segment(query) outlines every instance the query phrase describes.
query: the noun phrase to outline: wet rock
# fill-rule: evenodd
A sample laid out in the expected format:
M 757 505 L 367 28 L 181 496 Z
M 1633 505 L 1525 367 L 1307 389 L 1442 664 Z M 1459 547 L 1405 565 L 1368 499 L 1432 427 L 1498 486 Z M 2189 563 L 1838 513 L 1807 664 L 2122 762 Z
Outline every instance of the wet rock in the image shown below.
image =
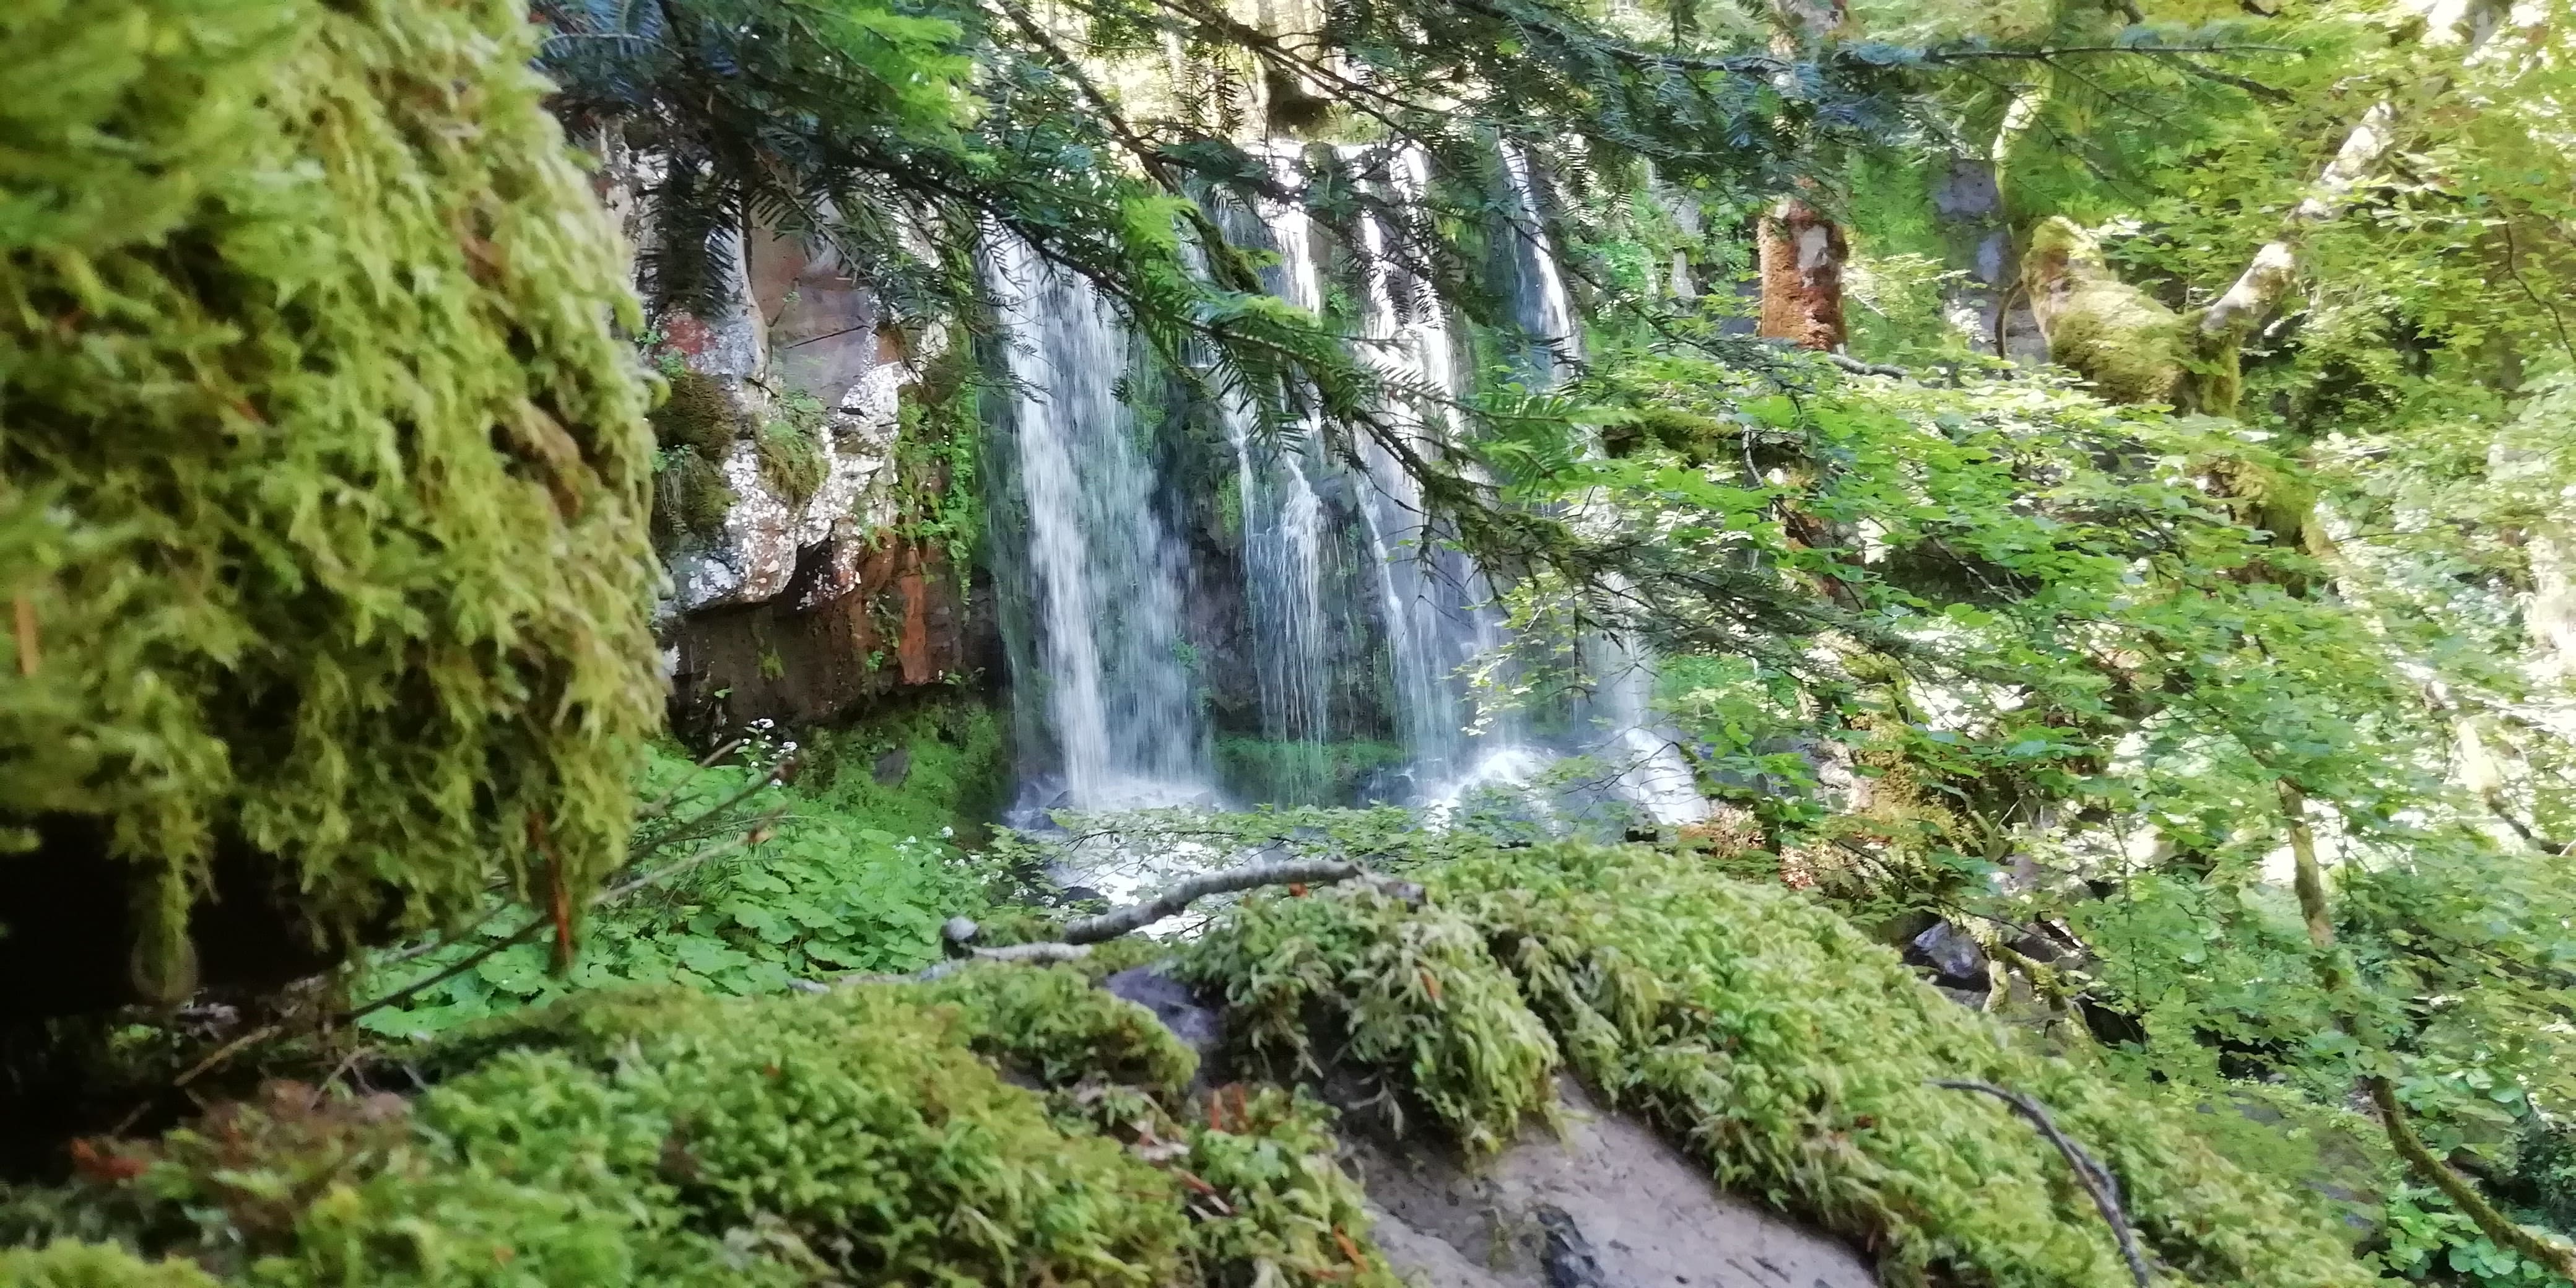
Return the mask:
M 880 786 L 899 787 L 908 779 L 913 755 L 909 747 L 897 747 L 877 757 L 872 766 L 872 777 Z
M 1195 989 L 1168 973 L 1165 962 L 1120 971 L 1106 977 L 1101 985 L 1114 995 L 1147 1008 L 1185 1045 L 1197 1052 L 1203 1063 L 1212 1058 L 1223 1042 L 1222 1012 L 1201 1004 Z
M 1875 1275 L 1866 1261 L 1839 1242 L 1717 1188 L 1703 1169 L 1635 1120 L 1601 1110 L 1577 1084 L 1565 1079 L 1558 1087 L 1568 1122 L 1562 1139 L 1535 1125 L 1498 1156 L 1472 1168 L 1423 1136 L 1390 1138 L 1361 1113 L 1345 1114 L 1343 1128 L 1352 1166 L 1381 1214 L 1377 1241 L 1401 1275 L 1436 1288 L 1875 1288 Z
M 1987 955 L 1973 938 L 1948 921 L 1940 921 L 1913 938 L 1908 958 L 1936 970 L 1943 982 L 1956 986 L 1983 988 L 1987 983 Z
M 1612 1288 L 1590 1244 L 1571 1215 L 1554 1206 L 1542 1206 L 1533 1213 L 1544 1238 L 1542 1265 L 1549 1288 Z

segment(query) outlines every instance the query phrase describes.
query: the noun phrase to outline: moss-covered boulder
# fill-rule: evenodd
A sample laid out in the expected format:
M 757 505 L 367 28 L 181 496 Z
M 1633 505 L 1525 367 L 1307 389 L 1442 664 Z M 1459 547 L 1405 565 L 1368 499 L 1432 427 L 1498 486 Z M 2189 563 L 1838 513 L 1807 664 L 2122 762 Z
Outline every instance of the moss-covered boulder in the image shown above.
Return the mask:
M 1882 1282 L 2097 1288 L 2128 1277 L 2110 1230 L 2051 1143 L 1992 1099 L 1935 1083 L 1980 1080 L 2033 1096 L 2117 1175 L 2141 1240 L 2171 1284 L 2314 1286 L 2368 1283 L 2323 1212 L 2283 1183 L 2230 1165 L 2193 1133 L 2190 1112 L 2127 1091 L 2088 1063 L 2036 1054 L 1989 1019 L 1947 1001 L 1840 916 L 1793 891 L 1717 876 L 1692 857 L 1631 848 L 1548 846 L 1459 860 L 1426 875 L 1434 905 L 1422 911 L 1365 891 L 1249 902 L 1190 950 L 1184 968 L 1235 1004 L 1234 1026 L 1252 1048 L 1305 1056 L 1319 1017 L 1342 1058 L 1367 1064 L 1471 1149 L 1499 1143 L 1518 1114 L 1545 1106 L 1545 1080 L 1566 1069 L 1686 1145 L 1726 1188 L 1757 1196 L 1875 1253 Z
M 2205 337 L 2193 316 L 2178 313 L 2142 290 L 2120 279 L 2091 235 L 2067 219 L 2052 216 L 2031 230 L 2022 264 L 2022 286 L 2047 339 L 2052 360 L 2086 377 L 2105 400 L 2122 404 L 2167 404 L 2182 410 L 2230 416 L 2238 400 L 2239 378 L 2235 337 Z
M 396 924 L 422 925 L 472 903 L 497 879 L 568 908 L 620 859 L 629 824 L 628 775 L 658 708 L 649 608 L 647 385 L 617 327 L 637 323 L 621 248 L 543 100 L 525 5 L 504 0 L 26 0 L 0 16 L 0 370 L 0 800 L 0 979 L 39 1006 L 79 961 L 29 955 L 66 918 L 83 936 L 49 953 L 109 942 L 142 997 L 183 995 L 197 979 L 189 926 L 222 865 L 240 889 L 231 910 L 274 894 L 280 915 L 263 932 L 329 947 Z M 46 901 L 74 888 L 105 907 Z

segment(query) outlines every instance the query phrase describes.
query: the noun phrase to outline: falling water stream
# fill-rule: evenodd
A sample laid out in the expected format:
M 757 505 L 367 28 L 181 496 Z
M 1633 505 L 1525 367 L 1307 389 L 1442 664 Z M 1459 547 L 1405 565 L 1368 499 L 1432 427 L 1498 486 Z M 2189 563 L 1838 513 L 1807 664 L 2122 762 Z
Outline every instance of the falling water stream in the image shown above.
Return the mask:
M 1006 316 L 1008 370 L 1015 390 L 1007 426 L 1025 519 L 1025 565 L 1031 611 L 1024 631 L 1034 673 L 1016 676 L 1027 700 L 1042 705 L 1042 725 L 1054 752 L 1049 779 L 1061 787 L 1037 805 L 1093 809 L 1213 800 L 1213 778 L 1186 657 L 1180 607 L 1187 568 L 1156 507 L 1156 479 L 1115 390 L 1129 358 L 1126 332 L 1087 281 L 1043 265 L 1023 243 L 1001 238 L 992 249 L 988 268 Z
M 1357 354 L 1396 391 L 1384 418 L 1389 441 L 1363 434 L 1352 465 L 1323 451 L 1324 429 L 1310 409 L 1271 427 L 1245 399 L 1226 397 L 1217 406 L 1237 488 L 1245 661 L 1253 672 L 1261 740 L 1288 753 L 1269 789 L 1282 799 L 1328 802 L 1317 767 L 1338 740 L 1392 734 L 1406 763 L 1366 794 L 1445 813 L 1477 788 L 1525 781 L 1565 754 L 1588 754 L 1601 764 L 1608 791 L 1659 823 L 1705 814 L 1688 764 L 1651 715 L 1652 660 L 1630 639 L 1603 635 L 1579 641 L 1597 688 L 1576 714 L 1595 734 L 1532 738 L 1516 711 L 1483 703 L 1470 675 L 1501 657 L 1511 640 L 1486 573 L 1442 533 L 1398 453 L 1452 460 L 1450 410 L 1467 386 L 1460 336 L 1432 292 L 1404 272 L 1399 228 L 1372 216 L 1360 221 Z M 1014 682 L 1023 713 L 1023 817 L 1060 806 L 1088 812 L 1157 804 L 1218 803 L 1210 737 L 1183 609 L 1206 570 L 1192 568 L 1136 415 L 1117 395 L 1135 371 L 1127 332 L 1087 283 L 1042 266 L 1023 244 L 997 243 L 987 268 L 1005 308 L 1010 399 L 1007 465 L 1020 516 Z M 1558 383 L 1580 351 L 1577 322 L 1541 226 L 1531 175 L 1521 156 L 1506 153 L 1506 175 L 1523 217 L 1508 231 L 1514 323 L 1529 338 L 1518 364 L 1532 389 Z M 1263 202 L 1246 216 L 1250 236 L 1278 253 L 1266 288 L 1299 307 L 1321 312 L 1326 292 L 1311 222 L 1295 202 Z M 1426 157 L 1395 149 L 1372 179 L 1399 204 L 1418 199 L 1430 182 Z M 1303 182 L 1298 150 L 1282 144 L 1270 156 L 1282 184 Z M 1377 695 L 1356 715 L 1334 696 L 1357 687 Z M 1341 672 L 1381 666 L 1375 686 Z

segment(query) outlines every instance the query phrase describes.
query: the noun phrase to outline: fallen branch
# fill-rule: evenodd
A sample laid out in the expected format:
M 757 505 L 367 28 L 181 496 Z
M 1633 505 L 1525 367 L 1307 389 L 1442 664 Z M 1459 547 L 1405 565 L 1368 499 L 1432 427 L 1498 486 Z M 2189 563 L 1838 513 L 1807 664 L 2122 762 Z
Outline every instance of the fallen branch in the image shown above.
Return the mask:
M 1072 922 L 1064 929 L 1063 942 L 1070 944 L 1089 944 L 1116 938 L 1181 913 L 1196 899 L 1271 885 L 1333 883 L 1359 876 L 1364 871 L 1358 864 L 1341 860 L 1300 859 L 1259 862 L 1189 878 L 1170 886 L 1144 902 Z
M 1053 963 L 1076 961 L 1088 956 L 1092 944 L 1114 939 L 1179 914 L 1197 899 L 1272 885 L 1328 884 L 1363 875 L 1362 866 L 1342 860 L 1299 859 L 1259 862 L 1185 879 L 1143 902 L 1073 922 L 1066 927 L 1062 939 L 969 950 L 970 955 L 934 965 L 909 976 L 859 975 L 844 977 L 842 983 L 935 981 L 982 961 Z M 943 939 L 962 948 L 979 930 L 969 918 L 952 918 L 942 929 Z M 1407 882 L 1383 881 L 1381 887 L 1397 897 L 1418 902 L 1421 888 Z M 799 991 L 822 991 L 821 986 L 798 983 Z
M 1048 964 L 1078 961 L 1088 956 L 1091 950 L 1089 944 L 1076 944 L 1057 941 L 1043 941 L 990 948 L 974 949 L 971 956 L 936 964 L 908 977 L 895 977 L 913 982 L 933 982 L 977 962 L 1026 962 Z
M 2576 1250 L 2505 1215 L 2456 1170 L 2437 1156 L 2415 1133 L 2388 1077 L 2369 1074 L 2360 1081 L 2380 1115 L 2391 1143 L 2404 1161 L 2419 1175 L 2432 1183 L 2498 1245 L 2516 1251 L 2558 1276 L 2576 1281 Z
M 1990 1083 L 1971 1080 L 1933 1080 L 1932 1085 L 1948 1089 L 1972 1091 L 1997 1097 L 2034 1124 L 2064 1155 L 2113 1232 L 2138 1288 L 2151 1288 L 2151 1273 L 2135 1241 L 2133 1229 L 2120 1202 L 2118 1182 L 2109 1170 L 2059 1129 L 2044 1107 L 2030 1097 Z

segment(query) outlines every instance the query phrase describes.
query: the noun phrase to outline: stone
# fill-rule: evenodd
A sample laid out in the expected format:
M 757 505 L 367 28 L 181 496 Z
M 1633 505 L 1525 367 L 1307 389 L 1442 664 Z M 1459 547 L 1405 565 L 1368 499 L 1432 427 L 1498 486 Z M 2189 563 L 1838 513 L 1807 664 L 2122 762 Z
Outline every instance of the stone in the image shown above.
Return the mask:
M 872 766 L 872 778 L 879 785 L 889 787 L 899 787 L 908 779 L 912 760 L 910 747 L 898 747 L 884 753 L 876 758 Z
M 1199 1054 L 1203 1065 L 1215 1055 L 1223 1040 L 1222 1013 L 1201 1003 L 1195 990 L 1169 973 L 1167 963 L 1157 963 L 1113 973 L 1102 981 L 1102 986 L 1115 996 L 1148 1008 L 1178 1040 Z
M 1381 1214 L 1376 1239 L 1401 1276 L 1437 1288 L 1875 1288 L 1876 1276 L 1867 1261 L 1837 1239 L 1811 1231 L 1756 1202 L 1719 1190 L 1706 1171 L 1635 1119 L 1602 1110 L 1573 1079 L 1560 1079 L 1558 1091 L 1566 1122 L 1562 1138 L 1534 1124 L 1500 1154 L 1471 1168 L 1423 1135 L 1396 1139 L 1372 1128 L 1369 1114 L 1346 1112 L 1343 1123 L 1349 1161 Z
M 1970 936 L 1945 919 L 1936 923 L 1913 938 L 1909 956 L 1929 965 L 1946 983 L 1982 988 L 1987 985 L 1987 957 L 1981 946 Z

